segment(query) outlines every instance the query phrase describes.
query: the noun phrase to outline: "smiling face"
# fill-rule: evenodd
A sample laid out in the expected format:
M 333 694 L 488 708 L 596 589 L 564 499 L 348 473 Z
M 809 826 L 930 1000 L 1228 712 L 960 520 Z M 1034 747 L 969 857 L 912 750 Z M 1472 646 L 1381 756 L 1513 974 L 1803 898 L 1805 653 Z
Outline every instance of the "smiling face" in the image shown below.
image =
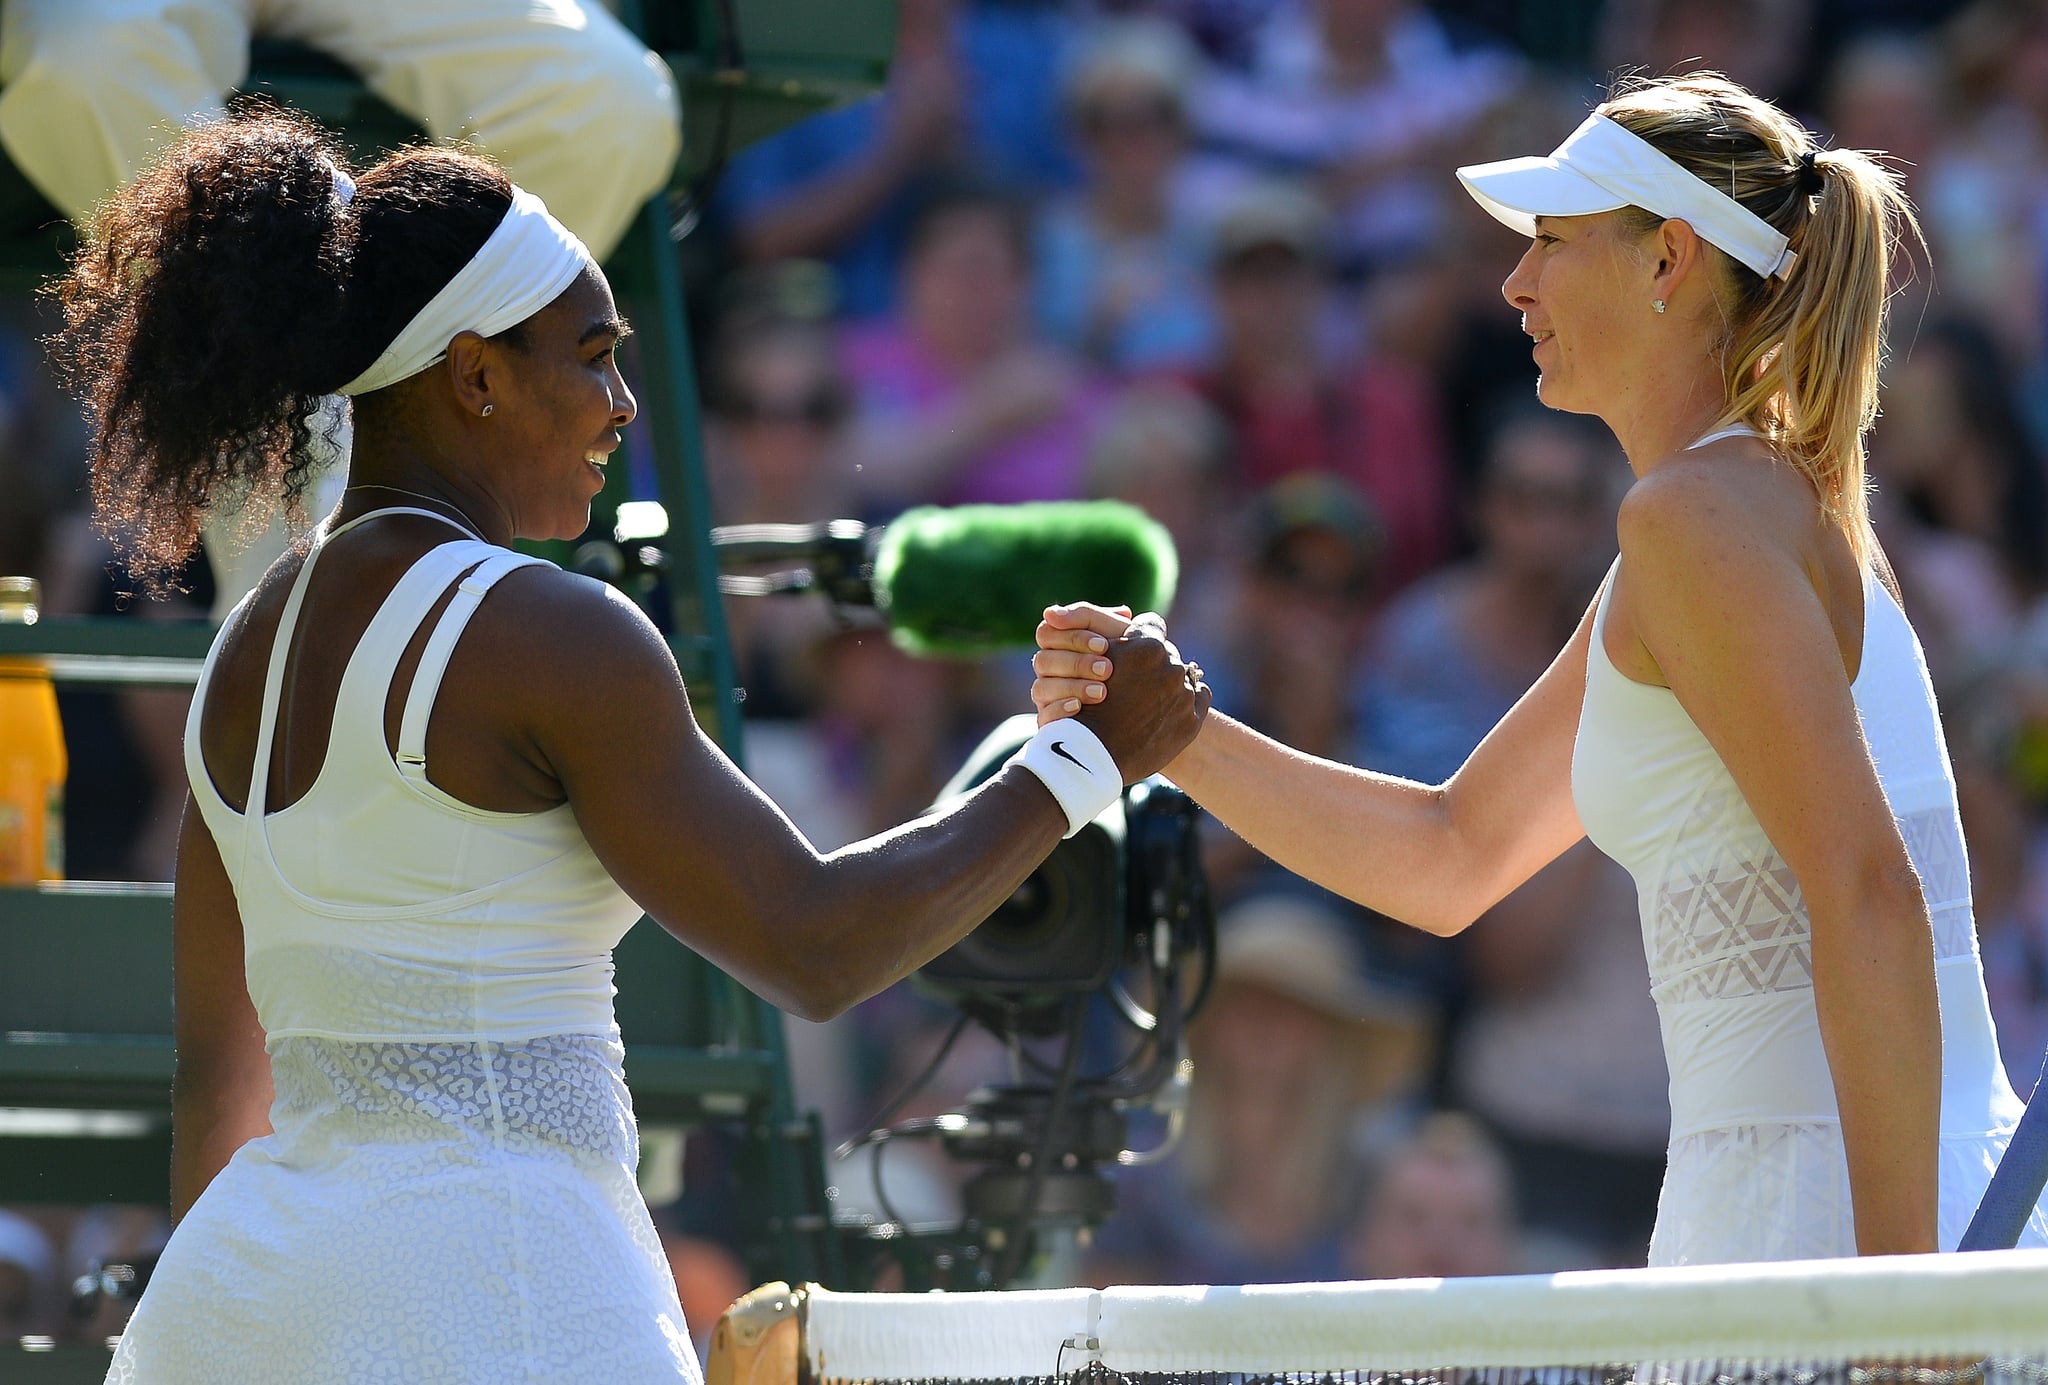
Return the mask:
M 519 537 L 574 539 L 588 526 L 591 501 L 605 486 L 604 466 L 621 441 L 621 431 L 635 416 L 638 406 L 620 374 L 615 351 L 630 329 L 620 317 L 604 275 L 592 265 L 544 309 L 522 323 L 517 334 L 492 341 L 488 393 L 493 412 L 488 422 L 497 451 L 490 480 Z
M 1641 360 L 1636 341 L 1648 317 L 1654 266 L 1628 239 L 1620 213 L 1610 212 L 1584 216 L 1537 218 L 1537 235 L 1503 286 L 1503 297 L 1522 314 L 1524 329 L 1535 343 L 1533 354 L 1540 371 L 1538 396 L 1546 406 L 1564 411 L 1608 416 L 1633 375 L 1631 363 Z

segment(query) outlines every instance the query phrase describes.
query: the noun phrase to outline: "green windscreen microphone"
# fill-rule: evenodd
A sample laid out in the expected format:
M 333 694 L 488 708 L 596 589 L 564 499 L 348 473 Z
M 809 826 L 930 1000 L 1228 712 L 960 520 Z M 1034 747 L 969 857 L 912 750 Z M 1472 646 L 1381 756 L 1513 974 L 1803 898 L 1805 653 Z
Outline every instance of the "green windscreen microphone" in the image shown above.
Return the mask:
M 899 646 L 918 655 L 963 657 L 1032 647 L 1045 606 L 1083 601 L 1166 614 L 1175 593 L 1179 565 L 1172 538 L 1162 526 L 1134 506 L 1114 501 L 1056 501 L 911 509 L 889 523 L 874 550 L 872 584 L 875 601 Z

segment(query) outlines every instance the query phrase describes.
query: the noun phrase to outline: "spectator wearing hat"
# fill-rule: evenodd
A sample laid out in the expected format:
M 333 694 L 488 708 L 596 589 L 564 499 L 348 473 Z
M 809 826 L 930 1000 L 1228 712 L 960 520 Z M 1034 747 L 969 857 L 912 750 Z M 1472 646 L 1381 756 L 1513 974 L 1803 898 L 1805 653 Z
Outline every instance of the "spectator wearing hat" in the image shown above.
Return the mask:
M 1387 531 L 1386 574 L 1392 586 L 1403 585 L 1447 556 L 1451 543 L 1450 467 L 1433 385 L 1418 367 L 1385 354 L 1347 362 L 1330 340 L 1334 305 L 1326 253 L 1329 216 L 1315 196 L 1294 184 L 1274 183 L 1248 189 L 1228 205 L 1215 230 L 1210 271 L 1221 332 L 1215 362 L 1190 381 L 1224 417 L 1231 433 L 1235 481 L 1248 494 L 1300 470 L 1344 477 L 1370 497 Z
M 1126 1172 L 1118 1182 L 1119 1209 L 1099 1231 L 1089 1272 L 1097 1282 L 1225 1284 L 1319 1281 L 1345 1278 L 1344 1229 L 1355 1210 L 1363 1140 L 1377 1121 L 1389 1120 L 1417 1079 L 1428 1050 L 1428 1015 L 1412 998 L 1375 981 L 1364 969 L 1346 920 L 1319 897 L 1276 893 L 1243 900 L 1220 918 L 1215 989 L 1189 1029 L 1194 1075 L 1184 1140 L 1164 1163 Z
M 1159 19 L 1131 19 L 1104 24 L 1085 42 L 1066 87 L 1064 107 L 1084 172 L 1082 188 L 1049 202 L 1039 218 L 1037 310 L 1048 336 L 1115 372 L 1128 374 L 1205 362 L 1216 335 L 1205 282 L 1200 180 L 1189 162 L 1185 103 L 1198 59 L 1183 32 Z

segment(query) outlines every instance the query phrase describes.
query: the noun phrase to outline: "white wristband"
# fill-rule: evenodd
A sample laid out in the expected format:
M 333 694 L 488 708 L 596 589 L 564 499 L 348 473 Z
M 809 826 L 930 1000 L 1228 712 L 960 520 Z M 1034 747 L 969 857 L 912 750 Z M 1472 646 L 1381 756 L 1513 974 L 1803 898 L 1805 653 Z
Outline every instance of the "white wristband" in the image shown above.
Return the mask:
M 1070 838 L 1121 798 L 1123 774 L 1097 736 L 1076 719 L 1068 718 L 1041 727 L 1011 758 L 1011 763 L 1019 764 L 1041 779 L 1067 816 L 1069 829 L 1063 836 Z

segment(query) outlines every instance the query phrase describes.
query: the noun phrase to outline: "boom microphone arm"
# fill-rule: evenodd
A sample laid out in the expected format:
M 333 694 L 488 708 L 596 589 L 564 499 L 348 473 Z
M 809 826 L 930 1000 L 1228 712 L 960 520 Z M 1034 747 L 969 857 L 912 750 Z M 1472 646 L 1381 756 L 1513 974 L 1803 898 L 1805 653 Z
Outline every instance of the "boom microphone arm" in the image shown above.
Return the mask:
M 769 574 L 721 573 L 719 591 L 729 595 L 822 594 L 838 606 L 874 607 L 873 570 L 873 539 L 868 526 L 858 520 L 837 519 L 808 524 L 770 523 L 723 526 L 712 528 L 709 539 L 722 567 L 796 563 Z

